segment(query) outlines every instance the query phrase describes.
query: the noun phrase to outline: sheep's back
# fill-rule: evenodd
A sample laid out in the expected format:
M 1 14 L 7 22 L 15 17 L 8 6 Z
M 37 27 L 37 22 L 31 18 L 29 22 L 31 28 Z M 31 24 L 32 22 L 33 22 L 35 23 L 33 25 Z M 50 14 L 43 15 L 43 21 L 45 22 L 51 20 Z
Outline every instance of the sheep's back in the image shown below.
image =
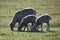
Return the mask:
M 23 9 L 25 10 L 20 10 L 15 13 L 15 17 L 18 23 L 19 22 L 20 22 L 22 18 L 28 15 L 32 15 L 31 14 L 35 15 L 36 13 L 36 11 L 32 9 Z

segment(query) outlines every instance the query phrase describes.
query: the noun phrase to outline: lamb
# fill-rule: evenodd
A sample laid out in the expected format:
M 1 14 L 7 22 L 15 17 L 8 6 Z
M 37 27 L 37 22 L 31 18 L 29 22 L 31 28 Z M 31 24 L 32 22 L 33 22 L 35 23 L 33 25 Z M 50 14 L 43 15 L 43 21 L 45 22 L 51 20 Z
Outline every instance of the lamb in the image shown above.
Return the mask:
M 29 30 L 28 27 L 28 23 L 32 23 L 32 27 L 34 25 L 36 17 L 34 16 L 36 15 L 28 15 L 24 17 L 21 21 L 21 22 L 18 27 L 18 31 L 22 31 L 21 30 L 23 27 L 24 25 L 24 32 L 26 27 L 27 27 L 27 32 Z
M 13 31 L 15 24 L 18 23 L 18 25 L 19 25 L 23 17 L 27 16 L 28 15 L 33 15 L 31 14 L 36 15 L 36 10 L 33 8 L 25 8 L 21 10 L 19 10 L 17 11 L 14 16 L 11 22 L 10 23 L 10 27 L 11 31 Z
M 42 25 L 43 23 L 47 23 L 47 27 L 46 31 L 49 32 L 50 30 L 50 22 L 49 21 L 51 20 L 51 16 L 47 14 L 43 14 L 45 15 L 40 16 L 36 21 L 34 25 L 31 30 L 32 31 L 38 31 L 38 26 L 41 25 L 41 31 L 43 31 Z

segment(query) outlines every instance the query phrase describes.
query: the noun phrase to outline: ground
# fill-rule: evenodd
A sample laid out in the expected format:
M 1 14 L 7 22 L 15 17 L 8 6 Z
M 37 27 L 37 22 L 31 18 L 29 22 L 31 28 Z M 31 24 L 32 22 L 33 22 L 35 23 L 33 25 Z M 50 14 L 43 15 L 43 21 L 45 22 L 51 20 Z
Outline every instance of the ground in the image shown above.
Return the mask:
M 0 0 L 0 40 L 60 40 L 60 0 Z M 46 32 L 46 24 L 43 25 L 44 27 L 43 26 L 44 32 L 18 32 L 17 29 L 17 25 L 16 23 L 14 31 L 11 31 L 9 25 L 10 22 L 12 18 L 15 13 L 15 11 L 20 10 L 24 8 L 26 8 L 27 7 L 32 7 L 36 9 L 37 13 L 36 15 L 37 17 L 43 14 L 47 14 L 51 15 L 52 18 L 50 22 L 51 24 L 51 31 L 50 32 Z

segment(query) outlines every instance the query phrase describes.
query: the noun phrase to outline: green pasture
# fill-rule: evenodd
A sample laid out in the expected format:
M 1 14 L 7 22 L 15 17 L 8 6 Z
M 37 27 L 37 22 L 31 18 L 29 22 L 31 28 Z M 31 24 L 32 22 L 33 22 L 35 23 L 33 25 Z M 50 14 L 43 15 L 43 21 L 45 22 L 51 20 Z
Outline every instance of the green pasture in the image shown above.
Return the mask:
M 0 0 L 0 40 L 60 40 L 60 0 Z M 50 22 L 51 24 L 51 31 L 50 32 L 46 32 L 46 26 L 45 28 L 46 24 L 42 25 L 44 26 L 43 29 L 44 27 L 44 32 L 18 32 L 17 29 L 17 23 L 13 32 L 11 30 L 10 32 L 9 24 L 12 18 L 15 13 L 15 11 L 20 10 L 24 8 L 28 8 L 26 7 L 31 7 L 35 9 L 37 12 L 36 16 L 38 17 L 39 16 L 44 14 L 48 14 L 51 15 L 52 18 Z

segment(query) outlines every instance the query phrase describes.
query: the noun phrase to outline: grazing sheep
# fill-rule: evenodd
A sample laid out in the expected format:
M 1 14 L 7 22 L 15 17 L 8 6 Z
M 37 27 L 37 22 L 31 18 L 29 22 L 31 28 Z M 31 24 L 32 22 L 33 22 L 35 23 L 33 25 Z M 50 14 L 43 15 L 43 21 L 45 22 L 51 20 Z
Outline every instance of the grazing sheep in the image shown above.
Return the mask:
M 23 17 L 27 16 L 28 15 L 33 15 L 31 14 L 36 15 L 36 11 L 32 8 L 24 8 L 26 9 L 19 10 L 16 12 L 13 18 L 11 23 L 10 24 L 10 28 L 12 32 L 16 23 L 20 24 L 21 21 Z
M 21 21 L 18 27 L 18 31 L 21 31 L 22 27 L 25 26 L 24 28 L 24 32 L 26 27 L 27 27 L 27 32 L 28 30 L 28 23 L 32 23 L 32 27 L 35 22 L 35 18 L 36 19 L 35 15 L 28 15 L 24 17 Z
M 45 15 L 40 16 L 36 21 L 34 25 L 31 30 L 32 31 L 38 31 L 38 26 L 41 25 L 41 31 L 43 31 L 42 25 L 43 23 L 47 23 L 47 27 L 46 31 L 50 31 L 50 23 L 49 22 L 51 18 L 48 14 L 43 14 Z

